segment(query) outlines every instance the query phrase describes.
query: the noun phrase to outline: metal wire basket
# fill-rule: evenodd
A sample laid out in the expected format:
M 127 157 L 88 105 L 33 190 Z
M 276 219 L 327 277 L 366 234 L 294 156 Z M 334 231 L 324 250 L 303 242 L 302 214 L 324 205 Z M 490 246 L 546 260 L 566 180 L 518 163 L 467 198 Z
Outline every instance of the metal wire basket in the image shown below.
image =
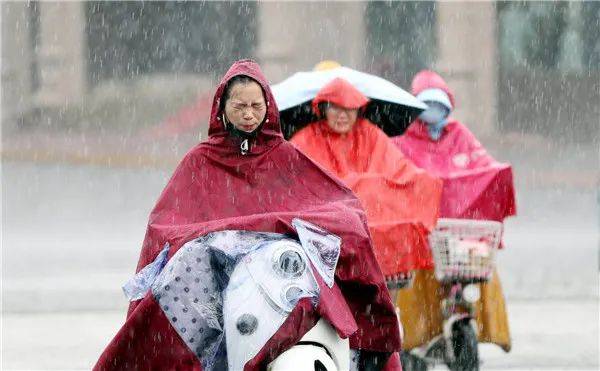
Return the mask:
M 411 286 L 414 278 L 414 272 L 410 271 L 410 272 L 401 273 L 396 277 L 392 279 L 386 279 L 386 282 L 388 289 L 401 289 L 406 288 Z
M 436 278 L 441 281 L 464 281 L 469 282 L 486 281 L 490 279 L 495 266 L 495 255 L 500 242 L 502 231 L 502 223 L 494 221 L 457 219 L 439 219 L 436 227 L 429 237 L 430 244 L 433 254 Z

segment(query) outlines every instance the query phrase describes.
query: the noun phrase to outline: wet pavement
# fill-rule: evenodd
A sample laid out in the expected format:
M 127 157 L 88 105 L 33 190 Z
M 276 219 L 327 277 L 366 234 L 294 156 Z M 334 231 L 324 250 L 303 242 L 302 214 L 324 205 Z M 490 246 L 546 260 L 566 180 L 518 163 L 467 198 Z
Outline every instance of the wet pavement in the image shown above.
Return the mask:
M 488 344 L 480 346 L 482 370 L 597 370 L 599 366 L 598 359 L 598 300 L 513 300 L 508 303 L 513 345 L 511 353 L 505 353 L 498 347 Z M 75 312 L 29 313 L 22 314 L 11 313 L 3 315 L 3 349 L 2 370 L 28 369 L 61 370 L 90 369 L 95 363 L 103 350 L 121 326 L 125 317 L 125 311 L 79 311 Z

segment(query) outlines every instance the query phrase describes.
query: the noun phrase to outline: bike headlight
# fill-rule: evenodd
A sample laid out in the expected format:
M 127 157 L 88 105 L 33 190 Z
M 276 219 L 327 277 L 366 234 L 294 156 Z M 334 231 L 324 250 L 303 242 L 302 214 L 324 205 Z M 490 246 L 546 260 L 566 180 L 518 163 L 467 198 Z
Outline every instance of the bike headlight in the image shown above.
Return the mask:
M 464 287 L 462 293 L 465 300 L 470 303 L 474 303 L 478 301 L 480 298 L 480 289 L 478 285 L 474 284 L 469 284 Z
M 301 287 L 297 285 L 293 284 L 284 288 L 281 292 L 283 302 L 287 305 L 287 309 L 292 309 L 301 297 L 305 294 L 305 290 Z
M 306 263 L 300 253 L 294 249 L 282 249 L 275 252 L 273 261 L 274 261 L 273 267 L 276 272 L 280 276 L 284 278 L 293 278 L 301 276 L 304 272 L 306 268 Z

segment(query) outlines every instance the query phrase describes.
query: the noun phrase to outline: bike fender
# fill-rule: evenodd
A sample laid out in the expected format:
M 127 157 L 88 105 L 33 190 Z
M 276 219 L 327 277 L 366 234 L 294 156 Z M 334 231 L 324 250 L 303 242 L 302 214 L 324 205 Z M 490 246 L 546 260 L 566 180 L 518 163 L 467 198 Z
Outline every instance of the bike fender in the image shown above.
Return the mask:
M 449 339 L 451 338 L 452 334 L 452 329 L 455 323 L 459 322 L 460 321 L 470 321 L 474 322 L 474 321 L 469 314 L 463 313 L 458 313 L 451 315 L 444 323 L 443 328 L 444 338 Z M 475 324 L 471 323 L 472 327 Z M 474 327 L 476 331 L 476 326 L 474 326 Z

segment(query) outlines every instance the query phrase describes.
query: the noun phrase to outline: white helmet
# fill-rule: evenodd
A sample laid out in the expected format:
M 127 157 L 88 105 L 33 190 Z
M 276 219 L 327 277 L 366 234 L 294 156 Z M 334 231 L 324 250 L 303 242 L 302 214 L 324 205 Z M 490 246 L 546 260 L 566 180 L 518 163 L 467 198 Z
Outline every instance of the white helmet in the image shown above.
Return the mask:
M 341 338 L 327 321 L 321 319 L 296 345 L 283 353 L 267 366 L 267 371 L 274 371 L 336 371 L 349 370 L 350 357 L 349 340 Z

